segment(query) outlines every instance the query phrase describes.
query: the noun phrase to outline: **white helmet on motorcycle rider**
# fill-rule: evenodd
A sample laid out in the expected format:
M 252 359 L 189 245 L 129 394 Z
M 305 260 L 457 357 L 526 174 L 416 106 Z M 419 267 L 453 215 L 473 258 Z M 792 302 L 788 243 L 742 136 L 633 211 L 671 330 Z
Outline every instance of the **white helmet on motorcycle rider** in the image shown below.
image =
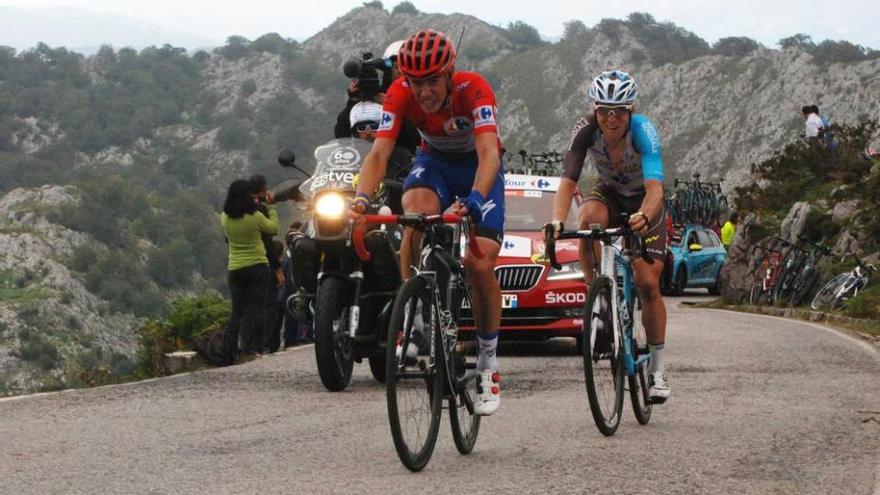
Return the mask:
M 376 131 L 381 120 L 382 110 L 382 105 L 373 101 L 364 101 L 358 103 L 353 106 L 350 112 L 350 128 L 354 136 L 356 132 Z
M 390 43 L 384 52 L 382 58 L 386 60 L 391 59 L 393 56 L 396 59 L 400 50 L 403 45 L 405 40 L 400 40 Z

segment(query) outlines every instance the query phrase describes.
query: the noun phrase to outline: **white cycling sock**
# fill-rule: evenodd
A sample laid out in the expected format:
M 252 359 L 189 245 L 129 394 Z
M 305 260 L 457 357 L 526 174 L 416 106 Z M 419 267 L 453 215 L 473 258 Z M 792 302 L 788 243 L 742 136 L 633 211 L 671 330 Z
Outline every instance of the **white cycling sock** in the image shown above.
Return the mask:
M 665 352 L 665 343 L 659 344 L 649 344 L 648 347 L 651 356 L 649 368 L 649 374 L 652 375 L 656 373 L 664 373 L 665 365 L 665 361 L 664 356 Z
M 499 331 L 496 331 L 487 335 L 490 335 L 484 339 L 484 334 L 478 332 L 478 339 L 479 353 L 477 363 L 477 368 L 479 371 L 488 370 L 497 370 L 497 360 L 496 355 Z

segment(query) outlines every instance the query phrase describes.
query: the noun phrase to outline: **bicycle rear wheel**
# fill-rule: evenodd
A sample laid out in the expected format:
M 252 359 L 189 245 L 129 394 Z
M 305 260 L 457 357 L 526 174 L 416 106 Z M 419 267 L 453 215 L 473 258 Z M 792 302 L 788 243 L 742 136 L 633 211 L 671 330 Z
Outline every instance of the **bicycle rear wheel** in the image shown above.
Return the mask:
M 820 289 L 812 300 L 811 307 L 814 310 L 818 310 L 824 307 L 831 305 L 835 298 L 837 292 L 841 285 L 845 283 L 849 278 L 851 272 L 846 272 L 837 275 L 828 282 L 825 286 Z
M 636 419 L 643 426 L 649 422 L 652 411 L 652 405 L 648 397 L 647 372 L 649 361 L 646 361 L 637 367 L 635 375 L 628 377 L 628 381 L 631 401 Z M 639 298 L 636 293 L 631 317 L 632 325 L 632 356 L 634 361 L 649 352 L 646 332 L 641 320 L 642 306 Z
M 591 285 L 585 311 L 584 321 L 586 336 L 583 340 L 583 358 L 586 387 L 591 412 L 597 427 L 601 433 L 607 436 L 613 435 L 620 423 L 624 388 L 624 374 L 621 345 L 622 336 L 615 333 L 613 321 L 616 317 L 613 313 L 612 307 L 613 287 L 610 279 L 606 277 L 598 277 Z
M 415 276 L 404 283 L 397 295 L 390 320 L 386 352 L 386 389 L 389 420 L 394 446 L 401 461 L 410 471 L 421 471 L 429 461 L 435 447 L 439 428 L 443 392 L 444 370 L 440 339 L 435 312 L 424 305 L 433 305 L 434 297 L 424 276 Z M 426 310 L 417 316 L 418 300 Z M 419 318 L 423 321 L 421 330 L 415 323 Z M 418 347 L 418 352 L 412 352 L 414 342 Z
M 789 297 L 789 304 L 794 307 L 798 306 L 810 295 L 818 281 L 819 273 L 815 268 L 809 267 L 806 268 L 800 273 L 795 282 Z

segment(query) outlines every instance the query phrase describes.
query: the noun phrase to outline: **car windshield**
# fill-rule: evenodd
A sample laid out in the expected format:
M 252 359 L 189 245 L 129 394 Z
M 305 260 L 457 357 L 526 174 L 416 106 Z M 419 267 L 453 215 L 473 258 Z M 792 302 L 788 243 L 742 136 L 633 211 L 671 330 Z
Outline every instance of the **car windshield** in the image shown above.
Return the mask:
M 546 223 L 552 220 L 553 212 L 553 204 L 555 193 L 543 191 L 531 191 L 506 189 L 505 194 L 505 231 L 540 231 Z M 573 228 L 577 226 L 577 219 L 578 206 L 574 199 L 568 215 L 564 222 L 565 228 Z

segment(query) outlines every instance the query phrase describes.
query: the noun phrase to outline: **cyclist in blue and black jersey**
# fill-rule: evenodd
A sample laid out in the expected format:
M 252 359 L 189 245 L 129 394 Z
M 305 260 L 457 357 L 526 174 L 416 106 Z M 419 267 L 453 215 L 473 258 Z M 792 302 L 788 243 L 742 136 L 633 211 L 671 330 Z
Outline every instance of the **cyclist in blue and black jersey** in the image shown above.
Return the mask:
M 566 218 L 586 157 L 590 156 L 599 176 L 599 182 L 586 197 L 580 212 L 580 229 L 586 229 L 591 223 L 611 228 L 619 225 L 621 212 L 629 213 L 629 227 L 643 235 L 648 253 L 655 261 L 652 265 L 641 259 L 633 259 L 634 278 L 643 307 L 642 318 L 647 335 L 651 357 L 649 369 L 650 384 L 649 397 L 653 403 L 663 403 L 671 392 L 664 373 L 664 348 L 666 324 L 666 310 L 659 286 L 665 255 L 665 211 L 663 199 L 663 168 L 659 133 L 646 115 L 633 113 L 637 90 L 636 81 L 624 71 L 605 71 L 595 78 L 589 90 L 589 97 L 592 101 L 591 112 L 575 124 L 564 164 L 564 171 L 554 203 L 554 220 L 550 223 L 556 232 L 563 230 L 562 219 Z M 591 283 L 597 262 L 593 258 L 593 251 L 583 241 L 579 249 L 586 282 Z

